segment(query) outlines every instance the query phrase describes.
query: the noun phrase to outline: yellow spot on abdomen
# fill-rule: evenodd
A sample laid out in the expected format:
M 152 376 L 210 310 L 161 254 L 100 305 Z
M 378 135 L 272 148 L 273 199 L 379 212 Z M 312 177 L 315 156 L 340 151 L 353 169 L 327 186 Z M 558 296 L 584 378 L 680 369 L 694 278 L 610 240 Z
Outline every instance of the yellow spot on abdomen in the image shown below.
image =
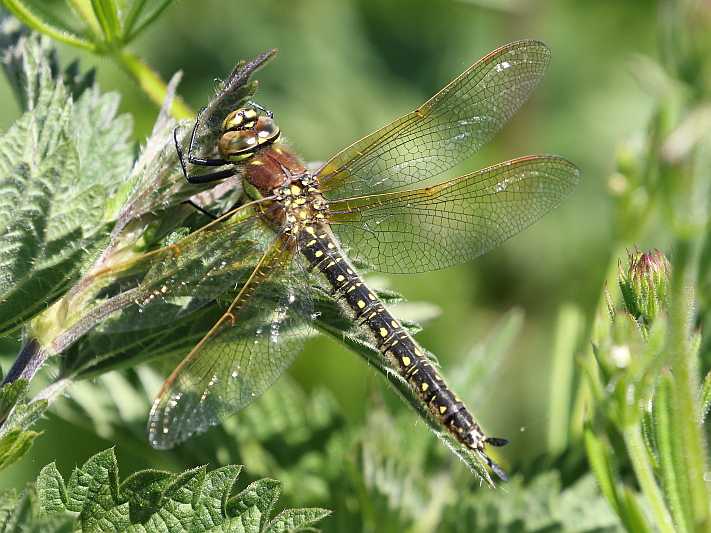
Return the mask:
M 366 306 L 365 302 L 363 300 L 359 300 L 357 303 L 357 306 L 361 309 L 365 308 Z
M 386 328 L 382 327 L 379 330 L 380 335 L 383 337 L 387 337 L 388 333 L 388 331 Z
M 409 366 L 411 362 L 410 358 L 406 356 L 403 356 L 402 358 L 402 362 L 405 367 Z
M 447 410 L 447 406 L 442 405 L 442 406 L 439 407 L 439 410 L 440 414 L 444 414 Z
M 341 282 L 345 280 L 345 277 L 342 275 L 338 275 L 336 279 L 339 282 Z
M 318 258 L 322 256 L 323 256 L 323 251 L 319 250 L 317 251 L 316 251 L 314 255 L 315 255 L 316 258 Z
M 424 393 L 425 392 L 427 391 L 429 387 L 428 383 L 424 382 L 421 385 L 421 389 Z

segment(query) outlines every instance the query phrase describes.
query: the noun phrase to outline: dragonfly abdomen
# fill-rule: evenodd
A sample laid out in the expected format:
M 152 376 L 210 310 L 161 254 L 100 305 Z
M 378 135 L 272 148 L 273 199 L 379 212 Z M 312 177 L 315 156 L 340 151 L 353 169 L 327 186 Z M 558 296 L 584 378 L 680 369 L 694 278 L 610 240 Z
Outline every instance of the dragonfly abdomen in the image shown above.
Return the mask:
M 449 388 L 439 373 L 431 364 L 421 348 L 368 287 L 343 254 L 326 224 L 318 224 L 304 228 L 299 237 L 300 250 L 312 268 L 317 269 L 326 277 L 334 293 L 343 298 L 355 315 L 356 319 L 369 329 L 379 350 L 408 383 L 433 414 L 455 438 L 470 448 L 483 454 L 485 444 L 503 444 L 502 439 L 488 439 L 467 408 Z M 498 475 L 503 476 L 503 472 L 484 454 L 486 459 Z

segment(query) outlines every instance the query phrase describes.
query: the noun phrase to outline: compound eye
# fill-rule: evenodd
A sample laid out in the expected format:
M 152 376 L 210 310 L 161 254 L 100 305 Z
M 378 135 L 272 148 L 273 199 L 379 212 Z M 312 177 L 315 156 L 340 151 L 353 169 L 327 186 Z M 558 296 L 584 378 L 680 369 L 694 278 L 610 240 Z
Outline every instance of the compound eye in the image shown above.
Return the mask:
M 248 154 L 260 145 L 257 134 L 251 130 L 240 130 L 238 131 L 227 131 L 220 137 L 218 145 L 220 154 L 226 159 L 228 159 L 243 155 Z
M 253 128 L 257 119 L 257 113 L 254 109 L 248 108 L 239 108 L 229 113 L 223 122 L 222 129 L 224 132 Z
M 260 116 L 257 120 L 254 128 L 259 138 L 259 143 L 261 144 L 266 142 L 275 140 L 279 135 L 280 131 L 276 123 L 272 118 L 265 116 Z

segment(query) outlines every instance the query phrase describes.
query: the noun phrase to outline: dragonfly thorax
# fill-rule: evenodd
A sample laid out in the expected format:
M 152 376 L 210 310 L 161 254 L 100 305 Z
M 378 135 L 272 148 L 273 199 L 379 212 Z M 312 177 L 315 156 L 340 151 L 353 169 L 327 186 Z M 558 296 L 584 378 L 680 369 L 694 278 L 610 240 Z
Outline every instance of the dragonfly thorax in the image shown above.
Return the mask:
M 275 200 L 283 207 L 283 231 L 289 234 L 296 235 L 304 228 L 324 220 L 328 205 L 319 188 L 316 180 L 306 173 L 304 175 L 275 190 Z

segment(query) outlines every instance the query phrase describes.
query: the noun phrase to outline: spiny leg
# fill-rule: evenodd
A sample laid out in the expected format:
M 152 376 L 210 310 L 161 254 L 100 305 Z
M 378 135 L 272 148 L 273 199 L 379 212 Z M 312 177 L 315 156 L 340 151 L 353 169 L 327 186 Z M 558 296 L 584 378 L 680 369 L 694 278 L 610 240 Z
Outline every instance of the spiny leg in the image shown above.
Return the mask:
M 199 125 L 199 119 L 197 119 L 192 130 L 187 158 L 184 157 L 184 154 L 177 137 L 178 125 L 174 130 L 173 134 L 175 146 L 184 176 L 189 183 L 194 184 L 198 184 L 207 183 L 224 179 L 235 175 L 235 170 L 232 168 L 200 175 L 188 175 L 185 159 L 193 165 L 204 166 L 221 166 L 230 164 L 231 162 L 221 158 L 209 159 L 211 158 L 197 158 L 192 155 L 195 142 L 196 131 Z
M 220 217 L 215 215 L 203 208 L 193 201 L 191 200 L 184 200 L 183 204 L 189 205 L 204 215 L 208 217 L 213 220 L 216 220 Z

